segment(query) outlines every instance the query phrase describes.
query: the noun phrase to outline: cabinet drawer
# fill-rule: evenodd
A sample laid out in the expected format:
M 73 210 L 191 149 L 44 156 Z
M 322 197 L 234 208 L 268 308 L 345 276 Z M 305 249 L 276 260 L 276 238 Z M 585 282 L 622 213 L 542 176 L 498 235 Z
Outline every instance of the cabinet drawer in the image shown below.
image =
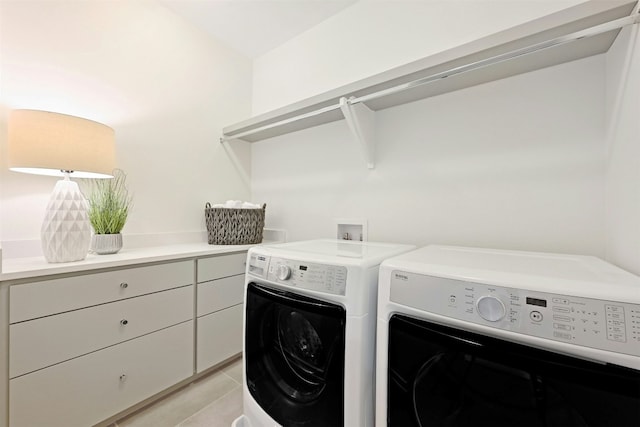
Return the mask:
M 197 260 L 197 282 L 202 282 L 240 274 L 244 274 L 245 270 L 247 253 L 245 252 L 240 253 L 200 259 Z
M 59 427 L 85 427 L 93 425 L 191 376 L 193 372 L 193 322 L 189 321 L 136 339 L 14 379 L 10 380 L 9 416 L 11 427 L 32 427 L 36 426 Z
M 193 318 L 193 286 L 184 287 L 64 313 L 10 325 L 9 365 L 11 378 L 75 357 L 183 322 Z
M 244 282 L 245 274 L 233 276 L 198 284 L 197 315 L 200 316 L 214 312 L 243 302 L 243 296 Z
M 10 323 L 17 322 L 62 312 L 164 290 L 193 283 L 193 260 L 181 262 L 134 268 L 91 274 L 11 286 L 10 291 Z
M 197 319 L 197 373 L 201 372 L 225 360 L 232 356 L 242 352 L 243 326 L 243 303 L 202 317 Z

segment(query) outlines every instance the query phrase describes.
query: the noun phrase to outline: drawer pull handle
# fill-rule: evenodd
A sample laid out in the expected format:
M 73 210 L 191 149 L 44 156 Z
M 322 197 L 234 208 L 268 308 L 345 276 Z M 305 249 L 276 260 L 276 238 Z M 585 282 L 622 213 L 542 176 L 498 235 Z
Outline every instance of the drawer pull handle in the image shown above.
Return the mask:
M 123 281 L 120 285 L 120 286 L 122 289 L 126 289 L 128 287 L 128 283 L 124 282 Z
M 128 320 L 126 319 L 122 319 L 120 322 L 121 325 L 124 326 L 128 324 Z
M 126 376 L 125 374 L 121 374 L 119 378 L 119 379 L 121 382 L 125 382 L 126 380 Z

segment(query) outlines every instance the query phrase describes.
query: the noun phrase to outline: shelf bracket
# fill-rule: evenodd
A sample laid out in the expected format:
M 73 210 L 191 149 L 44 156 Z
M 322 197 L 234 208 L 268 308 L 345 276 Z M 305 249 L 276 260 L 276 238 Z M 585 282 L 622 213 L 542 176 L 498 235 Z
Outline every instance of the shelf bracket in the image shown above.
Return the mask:
M 366 162 L 369 169 L 373 169 L 375 166 L 374 150 L 375 120 L 375 112 L 362 103 L 352 103 L 350 98 L 342 97 L 339 104 L 348 126 L 354 137 L 360 144 L 364 152 Z
M 219 140 L 222 146 L 230 160 L 246 187 L 250 189 L 251 187 L 250 169 L 243 163 L 234 150 L 234 145 L 243 144 L 241 143 L 247 144 L 246 142 L 232 138 L 226 139 L 222 137 Z

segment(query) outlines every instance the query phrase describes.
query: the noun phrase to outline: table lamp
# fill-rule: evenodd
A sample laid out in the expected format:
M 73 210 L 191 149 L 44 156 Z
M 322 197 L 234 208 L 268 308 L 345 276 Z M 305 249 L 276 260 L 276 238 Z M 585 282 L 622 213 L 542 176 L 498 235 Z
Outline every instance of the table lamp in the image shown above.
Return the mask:
M 14 110 L 9 114 L 8 131 L 8 159 L 9 169 L 13 171 L 44 175 L 60 176 L 64 178 L 57 182 L 47 207 L 41 230 L 41 240 L 43 253 L 47 261 L 51 263 L 78 261 L 84 259 L 88 253 L 91 237 L 91 226 L 88 218 L 87 203 L 77 184 L 70 180 L 70 175 L 79 178 L 111 178 L 115 163 L 115 138 L 113 129 L 97 122 L 64 114 L 33 110 Z

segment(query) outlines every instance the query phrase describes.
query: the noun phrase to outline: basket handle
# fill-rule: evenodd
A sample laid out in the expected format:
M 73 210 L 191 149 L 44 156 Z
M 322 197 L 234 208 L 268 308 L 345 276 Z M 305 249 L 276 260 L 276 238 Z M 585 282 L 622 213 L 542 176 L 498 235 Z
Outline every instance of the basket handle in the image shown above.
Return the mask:
M 207 202 L 205 206 L 206 209 L 210 209 L 211 207 L 211 206 L 210 202 Z
M 266 203 L 264 203 L 262 207 L 263 212 L 265 209 L 266 211 Z

